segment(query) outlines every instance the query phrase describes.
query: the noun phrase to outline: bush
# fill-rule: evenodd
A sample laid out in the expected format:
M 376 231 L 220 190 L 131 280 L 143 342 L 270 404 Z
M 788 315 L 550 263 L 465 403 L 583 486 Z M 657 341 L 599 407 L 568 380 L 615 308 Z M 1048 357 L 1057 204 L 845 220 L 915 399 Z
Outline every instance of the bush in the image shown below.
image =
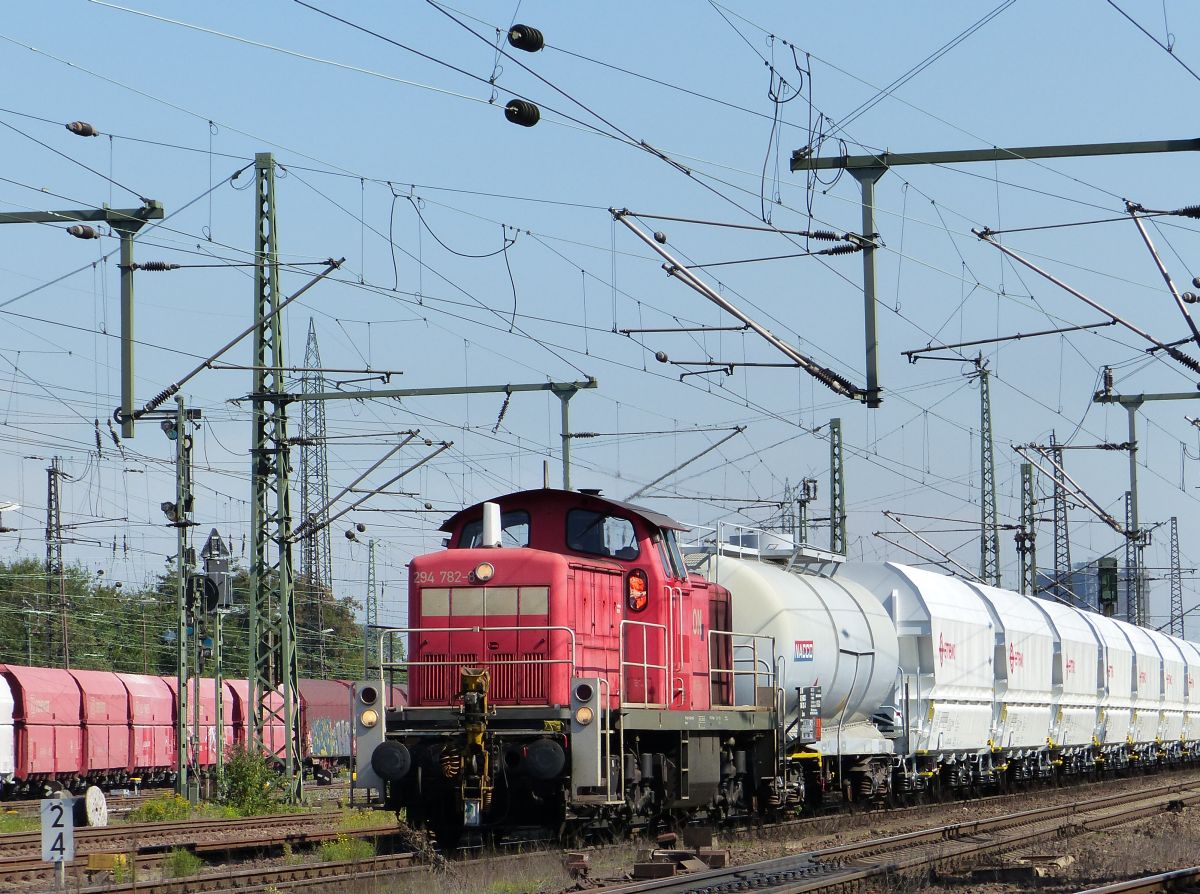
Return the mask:
M 127 814 L 127 821 L 134 823 L 151 823 L 189 819 L 193 812 L 193 807 L 186 798 L 174 793 L 164 793 L 148 800 Z
M 240 743 L 229 746 L 226 755 L 219 790 L 218 802 L 234 810 L 242 816 L 260 815 L 278 809 L 283 789 L 281 778 L 271 767 L 266 757 L 250 750 Z
M 369 860 L 375 856 L 375 848 L 370 842 L 362 839 L 352 838 L 344 834 L 339 833 L 335 840 L 325 842 L 320 845 L 319 852 L 321 861 L 326 862 L 355 861 Z
M 204 864 L 203 860 L 195 854 L 185 848 L 174 848 L 165 855 L 163 869 L 165 875 L 175 878 L 182 878 L 195 875 Z

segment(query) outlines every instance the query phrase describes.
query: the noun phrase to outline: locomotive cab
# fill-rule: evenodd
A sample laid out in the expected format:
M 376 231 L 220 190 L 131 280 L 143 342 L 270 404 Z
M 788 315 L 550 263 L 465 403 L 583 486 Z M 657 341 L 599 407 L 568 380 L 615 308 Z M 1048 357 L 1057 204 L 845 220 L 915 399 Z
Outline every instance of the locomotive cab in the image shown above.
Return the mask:
M 774 687 L 772 647 L 760 642 L 761 669 L 737 670 L 727 589 L 688 572 L 677 538 L 684 527 L 667 516 L 594 494 L 545 489 L 517 493 L 464 509 L 444 523 L 448 548 L 412 560 L 409 578 L 409 628 L 386 631 L 400 660 L 384 668 L 407 678 L 408 704 L 385 712 L 385 726 L 359 742 L 360 763 L 370 760 L 375 773 L 359 773 L 361 788 L 373 783 L 387 807 L 405 812 L 408 822 L 433 828 L 444 844 L 473 829 L 511 834 L 520 829 L 605 828 L 653 819 L 669 812 L 730 808 L 730 791 L 753 793 L 752 777 L 772 772 Z M 749 673 L 758 690 L 771 693 L 765 704 L 736 705 L 735 675 Z

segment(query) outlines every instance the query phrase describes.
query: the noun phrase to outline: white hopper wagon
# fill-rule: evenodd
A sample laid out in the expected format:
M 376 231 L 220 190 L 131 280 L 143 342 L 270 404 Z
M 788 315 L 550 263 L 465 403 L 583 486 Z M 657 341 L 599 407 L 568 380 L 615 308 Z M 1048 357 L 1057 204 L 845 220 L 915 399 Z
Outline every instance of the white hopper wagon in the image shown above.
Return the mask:
M 1133 705 L 1132 675 L 1133 671 L 1133 652 L 1120 624 L 1113 619 L 1092 613 L 1080 613 L 1095 633 L 1102 647 L 1100 657 L 1100 716 L 1097 740 L 1103 750 L 1109 752 L 1122 752 L 1130 734 Z
M 1186 696 L 1186 686 L 1187 666 L 1180 641 L 1154 630 L 1144 629 L 1145 634 L 1153 641 L 1161 656 L 1161 685 L 1163 696 L 1158 737 L 1162 744 L 1174 752 L 1178 752 L 1183 736 L 1184 714 L 1187 709 Z
M 14 706 L 14 699 L 9 685 L 2 675 L 0 678 L 0 793 L 4 793 L 13 783 L 15 771 L 14 730 L 13 716 Z
M 973 755 L 986 751 L 993 726 L 995 627 L 984 598 L 960 580 L 893 563 L 881 565 L 842 565 L 835 571 L 835 579 L 856 581 L 879 597 L 895 623 L 899 642 L 900 661 L 897 700 L 907 718 L 905 743 L 911 755 Z
M 1056 635 L 1053 675 L 1056 710 L 1051 736 L 1056 747 L 1071 758 L 1092 747 L 1099 719 L 1100 697 L 1104 679 L 1101 661 L 1102 646 L 1095 631 L 1078 610 L 1056 602 L 1041 599 L 1031 601 L 1052 622 Z
M 995 629 L 995 648 L 994 661 L 996 712 L 991 740 L 993 747 L 1005 749 L 1008 755 L 1026 755 L 1047 749 L 1052 726 L 1055 699 L 1053 673 L 1056 633 L 1048 619 L 1028 597 L 985 585 L 969 585 L 983 597 L 991 613 Z
M 1158 648 L 1145 629 L 1118 621 L 1133 650 L 1134 658 L 1132 675 L 1133 705 L 1129 736 L 1131 743 L 1140 751 L 1144 751 L 1157 742 L 1163 703 L 1162 678 L 1162 660 Z
M 1177 640 L 1186 662 L 1185 685 L 1186 708 L 1183 726 L 1182 737 L 1185 742 L 1192 742 L 1200 740 L 1200 690 L 1197 686 L 1200 681 L 1200 646 L 1188 641 Z

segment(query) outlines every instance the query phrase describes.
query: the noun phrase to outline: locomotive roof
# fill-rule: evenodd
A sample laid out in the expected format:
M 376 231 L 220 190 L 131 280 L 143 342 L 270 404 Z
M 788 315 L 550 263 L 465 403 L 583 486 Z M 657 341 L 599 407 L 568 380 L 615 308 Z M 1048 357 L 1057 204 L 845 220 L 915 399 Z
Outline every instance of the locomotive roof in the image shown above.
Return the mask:
M 516 503 L 523 502 L 532 505 L 551 496 L 566 498 L 588 508 L 614 507 L 641 518 L 653 526 L 683 531 L 691 530 L 687 526 L 665 515 L 635 504 L 615 500 L 595 494 L 550 488 L 541 488 L 511 493 L 485 502 L 498 502 L 504 510 Z M 441 531 L 450 533 L 465 520 L 473 520 L 481 514 L 483 503 L 481 502 L 458 511 L 439 527 Z

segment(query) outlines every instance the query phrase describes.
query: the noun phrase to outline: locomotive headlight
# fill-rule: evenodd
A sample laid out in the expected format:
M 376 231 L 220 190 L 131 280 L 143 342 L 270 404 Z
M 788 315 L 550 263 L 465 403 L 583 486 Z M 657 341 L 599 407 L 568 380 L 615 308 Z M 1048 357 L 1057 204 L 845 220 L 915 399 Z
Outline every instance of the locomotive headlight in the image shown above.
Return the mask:
M 361 712 L 359 719 L 362 726 L 368 728 L 372 728 L 378 723 L 379 715 L 374 709 L 368 709 Z
M 594 713 L 592 708 L 588 706 L 581 706 L 576 711 L 574 716 L 577 723 L 582 726 L 590 724 L 594 718 Z
M 482 583 L 487 583 L 492 579 L 495 573 L 495 568 L 490 562 L 482 562 L 474 568 L 471 574 L 472 578 L 477 582 Z

